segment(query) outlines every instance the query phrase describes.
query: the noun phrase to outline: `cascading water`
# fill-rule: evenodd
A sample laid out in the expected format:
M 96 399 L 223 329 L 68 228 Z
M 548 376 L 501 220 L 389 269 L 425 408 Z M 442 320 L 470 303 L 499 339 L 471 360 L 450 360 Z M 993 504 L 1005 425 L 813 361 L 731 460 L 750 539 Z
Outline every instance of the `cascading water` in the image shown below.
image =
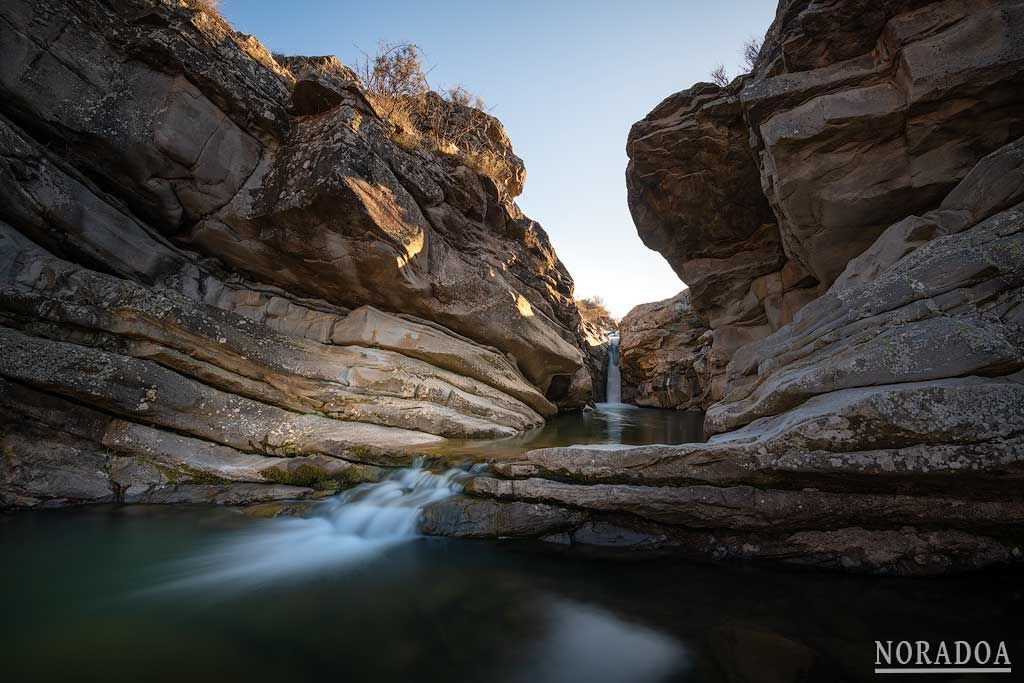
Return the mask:
M 440 474 L 432 473 L 418 464 L 411 468 L 399 470 L 386 479 L 375 483 L 362 484 L 318 505 L 309 517 L 273 519 L 254 531 L 233 534 L 229 541 L 198 557 L 179 563 L 174 572 L 179 576 L 162 587 L 168 589 L 213 585 L 229 589 L 242 590 L 290 576 L 343 567 L 372 558 L 390 547 L 417 538 L 417 524 L 421 510 L 427 505 L 461 492 L 464 482 L 480 470 L 481 465 L 468 470 L 452 469 Z
M 611 334 L 609 337 L 609 352 L 606 391 L 606 401 L 609 403 L 621 403 L 621 379 L 619 363 L 619 346 L 620 338 L 618 334 Z

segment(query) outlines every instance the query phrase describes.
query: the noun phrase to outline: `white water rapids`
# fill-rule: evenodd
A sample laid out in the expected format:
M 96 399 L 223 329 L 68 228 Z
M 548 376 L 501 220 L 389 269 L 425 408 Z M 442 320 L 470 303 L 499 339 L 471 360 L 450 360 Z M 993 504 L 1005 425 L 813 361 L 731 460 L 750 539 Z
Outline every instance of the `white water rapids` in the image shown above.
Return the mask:
M 481 468 L 477 466 L 470 470 L 451 469 L 441 474 L 436 474 L 418 466 L 400 470 L 380 482 L 359 485 L 317 506 L 313 515 L 305 518 L 279 518 L 267 521 L 256 529 L 234 533 L 226 544 L 221 544 L 200 555 L 175 563 L 174 578 L 162 587 L 172 589 L 216 586 L 230 590 L 244 590 L 287 577 L 345 567 L 371 558 L 398 544 L 417 539 L 417 524 L 421 510 L 427 505 L 459 493 L 465 481 Z

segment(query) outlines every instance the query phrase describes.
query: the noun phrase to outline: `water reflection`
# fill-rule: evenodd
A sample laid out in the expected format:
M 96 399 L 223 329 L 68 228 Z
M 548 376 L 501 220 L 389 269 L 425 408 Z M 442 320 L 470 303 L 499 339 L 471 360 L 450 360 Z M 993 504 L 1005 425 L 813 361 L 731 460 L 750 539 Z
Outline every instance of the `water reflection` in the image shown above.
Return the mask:
M 646 408 L 620 403 L 598 403 L 594 409 L 584 412 L 559 415 L 549 420 L 544 426 L 514 437 L 494 440 L 450 440 L 434 448 L 434 452 L 452 455 L 464 455 L 490 459 L 514 458 L 529 450 L 549 447 L 571 445 L 620 445 L 677 444 L 703 441 L 703 413 Z
M 385 547 L 358 562 L 270 579 L 251 591 L 231 591 L 226 584 L 197 583 L 169 593 L 145 592 L 166 580 L 167 570 L 231 544 L 240 532 L 256 531 L 268 524 L 228 509 L 135 507 L 0 515 L 0 592 L 4 679 L 13 681 L 88 680 L 123 681 L 242 680 L 247 682 L 348 680 L 399 681 L 704 681 L 872 681 L 873 639 L 1006 639 L 1011 654 L 1022 651 L 1020 575 L 994 575 L 922 580 L 892 580 L 662 561 L 623 563 L 556 555 L 527 545 L 417 538 Z
M 543 638 L 534 646 L 526 650 L 523 658 L 510 680 L 525 683 L 541 681 L 586 681 L 594 683 L 625 681 L 639 683 L 663 681 L 670 674 L 684 672 L 690 668 L 688 652 L 684 645 L 668 635 L 646 627 L 624 621 L 605 610 L 563 599 L 555 599 L 546 608 L 547 626 Z

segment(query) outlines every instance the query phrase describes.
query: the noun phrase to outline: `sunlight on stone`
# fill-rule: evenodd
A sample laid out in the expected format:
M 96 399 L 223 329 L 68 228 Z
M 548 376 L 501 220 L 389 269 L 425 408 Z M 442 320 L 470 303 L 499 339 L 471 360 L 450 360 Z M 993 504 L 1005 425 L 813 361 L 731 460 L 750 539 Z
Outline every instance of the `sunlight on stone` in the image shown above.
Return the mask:
M 514 302 L 522 317 L 533 317 L 534 313 L 531 304 L 521 295 L 510 291 Z

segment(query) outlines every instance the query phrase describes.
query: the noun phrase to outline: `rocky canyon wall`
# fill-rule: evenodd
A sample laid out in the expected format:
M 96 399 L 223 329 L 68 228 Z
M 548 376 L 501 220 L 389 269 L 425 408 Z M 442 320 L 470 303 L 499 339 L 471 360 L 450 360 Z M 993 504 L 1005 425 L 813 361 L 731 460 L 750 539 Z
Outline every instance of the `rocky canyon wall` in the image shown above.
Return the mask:
M 332 57 L 274 58 L 255 38 L 237 33 L 205 3 L 192 0 L 13 0 L 0 6 L 0 401 L 0 505 L 29 506 L 101 501 L 160 502 L 199 500 L 230 502 L 317 495 L 316 490 L 379 477 L 386 468 L 408 462 L 416 448 L 447 438 L 510 436 L 591 399 L 591 377 L 571 280 L 540 225 L 523 215 L 513 201 L 526 175 L 499 121 L 477 110 L 459 109 L 454 115 L 484 119 L 478 130 L 500 161 L 488 175 L 471 170 L 457 155 L 398 144 L 395 128 L 379 114 L 354 74 Z
M 475 511 L 456 529 L 444 504 L 430 511 L 423 525 L 438 534 L 534 536 L 562 544 L 680 552 L 694 557 L 759 559 L 844 570 L 905 575 L 939 573 L 1024 561 L 1024 502 L 1019 484 L 1024 468 L 1024 40 L 1024 3 L 1012 0 L 782 1 L 754 72 L 723 87 L 703 83 L 671 96 L 633 127 L 629 137 L 628 198 L 641 238 L 662 253 L 689 287 L 690 304 L 712 336 L 703 391 L 709 395 L 705 444 L 594 449 L 585 447 L 543 449 L 495 466 L 495 476 L 472 481 L 468 497 L 445 504 Z M 652 326 L 676 338 L 678 358 L 690 358 L 688 344 L 700 325 L 652 315 Z M 670 367 L 651 348 L 672 348 L 661 339 L 642 353 L 652 367 Z
M 710 384 L 707 357 L 711 333 L 691 305 L 689 289 L 673 297 L 662 301 L 636 306 L 620 322 L 620 358 L 623 402 L 649 407 L 689 410 L 702 410 L 706 404 L 706 387 Z
M 630 156 L 627 180 L 629 202 L 639 234 L 647 245 L 661 252 L 691 290 L 693 305 L 713 332 L 711 398 L 717 401 L 726 395 L 725 366 L 736 350 L 781 328 L 804 305 L 826 291 L 852 259 L 873 243 L 892 222 L 934 208 L 982 157 L 1022 135 L 1021 44 L 1012 36 L 1021 12 L 1018 3 L 930 2 L 831 3 L 782 1 L 753 74 L 741 76 L 723 88 L 705 82 L 669 97 L 632 128 L 626 148 Z

